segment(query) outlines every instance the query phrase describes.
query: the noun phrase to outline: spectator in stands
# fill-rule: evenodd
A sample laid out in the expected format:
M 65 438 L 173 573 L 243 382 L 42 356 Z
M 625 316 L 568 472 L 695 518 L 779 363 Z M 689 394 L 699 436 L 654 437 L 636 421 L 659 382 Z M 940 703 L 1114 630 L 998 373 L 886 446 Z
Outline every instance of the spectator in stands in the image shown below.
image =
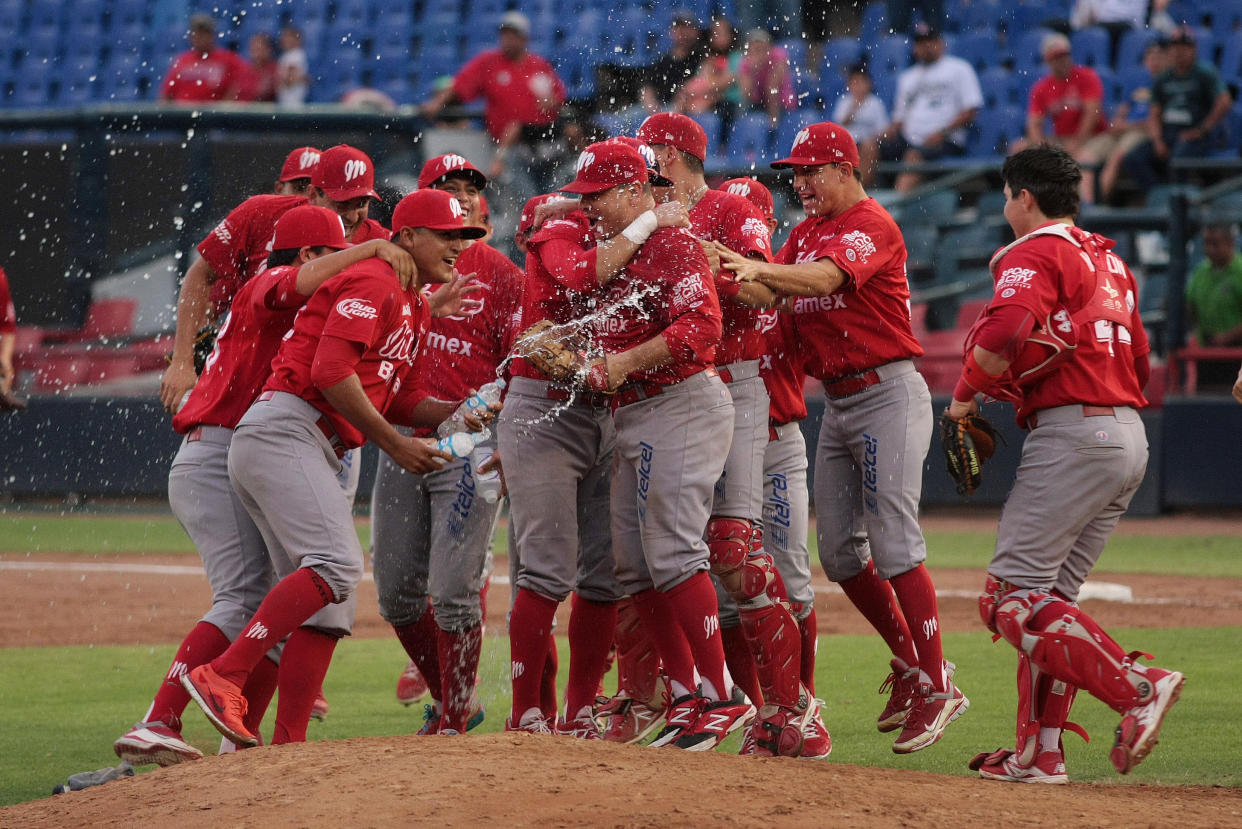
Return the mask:
M 496 179 L 504 175 L 508 161 L 515 162 L 507 169 L 516 176 L 529 169 L 534 177 L 533 185 L 522 189 L 544 191 L 550 187 L 543 169 L 554 142 L 553 135 L 558 113 L 566 98 L 566 88 L 553 67 L 544 57 L 528 51 L 530 21 L 523 13 L 511 11 L 502 16 L 499 27 L 499 48 L 485 51 L 466 63 L 455 77 L 452 86 L 436 94 L 423 108 L 427 117 L 434 117 L 452 99 L 466 102 L 482 97 L 485 101 L 485 127 L 498 146 L 487 177 Z
M 702 35 L 696 16 L 692 12 L 683 9 L 674 13 L 670 28 L 671 48 L 649 68 L 647 75 L 649 79 L 640 89 L 640 104 L 646 112 L 653 113 L 668 109 L 678 92 L 697 72 L 702 62 L 705 52 Z
M 1121 165 L 1143 196 L 1168 175 L 1169 159 L 1203 157 L 1220 145 L 1223 137 L 1218 127 L 1230 108 L 1232 100 L 1216 69 L 1204 62 L 1198 62 L 1195 34 L 1189 26 L 1178 27 L 1169 40 L 1170 67 L 1155 80 L 1147 125 L 1149 140 L 1138 145 L 1124 157 Z
M 1012 149 L 1016 151 L 1046 142 L 1066 149 L 1083 166 L 1080 184 L 1080 196 L 1083 203 L 1094 202 L 1095 182 L 1094 166 L 1102 162 L 1113 143 L 1107 132 L 1107 119 L 1103 111 L 1104 91 L 1100 77 L 1091 67 L 1074 64 L 1069 38 L 1059 33 L 1050 33 L 1042 41 L 1041 54 L 1049 72 L 1033 86 L 1029 95 L 1024 142 L 1020 142 Z M 1045 130 L 1045 120 L 1051 120 L 1051 134 Z
M 938 30 L 924 23 L 915 26 L 913 51 L 916 63 L 902 72 L 898 79 L 892 121 L 880 138 L 880 158 L 912 164 L 964 155 L 967 129 L 984 103 L 978 78 L 972 66 L 962 59 L 945 54 L 945 45 Z M 906 172 L 898 176 L 894 187 L 904 193 L 917 185 L 921 178 L 918 174 Z
M 856 64 L 848 69 L 847 90 L 838 100 L 833 110 L 832 121 L 845 127 L 850 133 L 859 149 L 861 174 L 864 187 L 868 186 L 874 177 L 874 169 L 878 154 L 878 138 L 889 126 L 888 112 L 880 98 L 874 94 L 871 77 L 865 64 Z
M 825 42 L 833 37 L 857 34 L 861 4 L 855 0 L 801 0 L 802 34 L 807 44 L 807 54 L 805 70 L 818 79 L 821 68 Z
M 1242 256 L 1235 248 L 1234 230 L 1228 223 L 1213 223 L 1206 226 L 1203 233 L 1203 243 L 1206 259 L 1195 268 L 1186 284 L 1186 309 L 1193 332 L 1201 346 L 1242 346 Z
M 0 267 L 0 393 L 9 394 L 12 390 L 15 379 L 13 358 L 15 350 L 17 323 L 16 313 L 6 273 Z
M 177 102 L 237 101 L 244 89 L 249 72 L 248 64 L 241 56 L 216 44 L 216 21 L 208 14 L 196 14 L 191 17 L 188 35 L 190 49 L 180 54 L 174 61 L 162 83 L 159 95 L 160 100 Z
M 945 25 L 944 0 L 886 0 L 886 16 L 888 25 L 892 32 L 903 34 L 911 31 L 911 27 L 915 11 L 919 12 L 924 23 L 937 29 Z
M 1154 41 L 1146 47 L 1143 57 L 1143 65 L 1147 74 L 1146 82 L 1135 86 L 1130 90 L 1114 112 L 1108 134 L 1113 140 L 1099 178 L 1099 188 L 1103 201 L 1110 202 L 1121 171 L 1122 160 L 1129 152 L 1146 139 L 1146 124 L 1151 104 L 1154 79 L 1168 68 L 1167 48 L 1163 41 Z
M 1152 28 L 1161 28 L 1168 17 L 1165 12 L 1170 0 L 1154 0 L 1149 4 L 1148 0 L 1076 0 L 1071 10 L 1069 24 L 1075 31 L 1096 25 L 1107 30 L 1110 37 L 1110 63 L 1115 63 L 1120 40 L 1130 29 L 1142 29 L 1148 26 L 1150 16 Z
M 745 50 L 737 63 L 737 74 L 740 100 L 745 108 L 766 113 L 775 127 L 785 114 L 797 108 L 798 101 L 794 86 L 792 69 L 788 52 L 783 46 L 773 45 L 770 33 L 766 29 L 758 28 L 749 33 Z
M 277 61 L 277 83 L 276 100 L 281 107 L 295 108 L 301 106 L 305 103 L 309 90 L 310 82 L 308 57 L 302 45 L 302 36 L 300 30 L 293 26 L 286 26 L 281 30 L 280 41 L 281 54 Z
M 277 77 L 277 65 L 274 45 L 271 36 L 265 33 L 256 33 L 249 39 L 247 51 L 250 73 L 249 81 L 241 99 L 259 102 L 272 102 L 276 101 Z
M 714 18 L 710 26 L 704 56 L 696 73 L 674 96 L 673 110 L 690 114 L 713 112 L 720 116 L 726 130 L 736 114 L 740 99 L 738 94 L 736 70 L 742 57 L 737 48 L 737 35 L 731 23 L 725 18 Z

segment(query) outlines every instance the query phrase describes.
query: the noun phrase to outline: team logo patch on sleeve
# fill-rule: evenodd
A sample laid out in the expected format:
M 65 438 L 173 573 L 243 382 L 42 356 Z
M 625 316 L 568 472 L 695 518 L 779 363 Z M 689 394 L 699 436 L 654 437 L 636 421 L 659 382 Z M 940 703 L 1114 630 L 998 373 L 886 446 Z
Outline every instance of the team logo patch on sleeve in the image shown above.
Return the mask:
M 748 236 L 753 237 L 758 241 L 762 242 L 766 248 L 770 235 L 767 226 L 762 220 L 754 218 L 747 218 L 742 225 L 742 232 Z
M 1014 267 L 1003 271 L 996 285 L 996 293 L 1003 298 L 1011 298 L 1020 290 L 1030 289 L 1032 279 L 1036 271 L 1028 268 Z
M 231 242 L 232 238 L 232 234 L 227 222 L 221 222 L 213 231 L 213 233 L 220 242 L 227 244 Z
M 673 302 L 676 307 L 684 308 L 697 306 L 703 299 L 706 293 L 705 284 L 695 275 L 684 277 L 673 289 Z
M 367 319 L 372 320 L 378 318 L 378 313 L 374 305 L 366 299 L 352 298 L 347 298 L 339 301 L 335 306 L 338 314 L 344 317 L 352 319 Z
M 858 259 L 865 263 L 869 261 L 869 257 L 876 253 L 876 246 L 871 237 L 862 231 L 853 231 L 844 235 L 841 240 L 847 247 L 845 257 L 851 261 Z

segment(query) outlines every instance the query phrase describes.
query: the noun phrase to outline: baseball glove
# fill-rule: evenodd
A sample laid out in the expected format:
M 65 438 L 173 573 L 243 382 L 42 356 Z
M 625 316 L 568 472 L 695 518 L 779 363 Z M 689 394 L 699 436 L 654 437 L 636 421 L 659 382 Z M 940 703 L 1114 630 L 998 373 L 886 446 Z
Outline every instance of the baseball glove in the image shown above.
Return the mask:
M 962 495 L 973 494 L 981 484 L 983 463 L 994 454 L 997 440 L 1004 440 L 987 419 L 977 413 L 970 413 L 960 419 L 950 418 L 947 413 L 940 417 L 939 426 L 947 468 L 950 476 L 955 481 L 957 492 Z
M 201 375 L 205 367 L 206 362 L 213 349 L 219 329 L 218 323 L 212 321 L 199 330 L 194 341 L 194 368 L 196 375 Z
M 514 345 L 514 354 L 522 357 L 550 380 L 578 383 L 597 390 L 607 390 L 606 364 L 602 356 L 592 356 L 589 352 L 590 341 L 581 331 L 569 326 L 559 326 L 549 320 L 543 320 L 527 328 L 518 338 Z

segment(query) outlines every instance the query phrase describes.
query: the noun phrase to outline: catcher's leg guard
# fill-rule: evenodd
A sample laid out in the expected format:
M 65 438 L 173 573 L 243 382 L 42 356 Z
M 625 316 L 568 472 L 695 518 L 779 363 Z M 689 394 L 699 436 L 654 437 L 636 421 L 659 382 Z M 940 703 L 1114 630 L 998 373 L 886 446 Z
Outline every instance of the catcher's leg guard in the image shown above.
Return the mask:
M 1087 734 L 1077 725 L 1067 721 L 1077 690 L 1074 686 L 1052 677 L 1033 664 L 1026 654 L 1020 652 L 1017 673 L 1018 707 L 1015 750 L 1016 760 L 1021 767 L 1028 768 L 1034 763 L 1039 752 L 1039 735 L 1042 728 L 1074 731 L 1088 740 Z
M 1044 589 L 1027 589 L 1017 588 L 989 575 L 987 594 L 981 600 L 981 610 L 985 619 L 991 617 L 999 634 L 1022 652 L 1028 655 L 1033 665 L 1052 677 L 1087 691 L 1120 713 L 1153 697 L 1154 688 L 1143 667 L 1134 663 L 1135 654 L 1127 654 L 1092 618 L 1075 605 Z M 990 603 L 994 605 L 993 613 L 986 606 Z
M 800 681 L 801 657 L 801 637 L 796 621 L 785 604 L 774 601 L 767 591 L 776 579 L 775 569 L 770 560 L 755 543 L 760 533 L 748 521 L 730 518 L 713 518 L 708 523 L 707 534 L 712 570 L 737 603 L 744 633 L 751 648 L 765 704 L 805 711 L 810 699 Z
M 791 610 L 798 624 L 801 643 L 800 652 L 800 674 L 802 683 L 813 696 L 815 692 L 814 677 L 818 643 L 817 616 L 813 604 L 791 603 Z

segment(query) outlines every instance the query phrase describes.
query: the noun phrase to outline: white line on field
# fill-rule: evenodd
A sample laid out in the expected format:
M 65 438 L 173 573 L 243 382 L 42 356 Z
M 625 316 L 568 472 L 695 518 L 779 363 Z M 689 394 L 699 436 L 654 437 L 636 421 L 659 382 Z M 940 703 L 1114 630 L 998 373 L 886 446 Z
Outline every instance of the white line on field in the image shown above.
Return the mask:
M 202 576 L 204 572 L 202 566 L 155 564 L 84 562 L 0 561 L 0 570 L 36 572 L 101 573 L 178 576 Z M 1088 581 L 1082 588 L 1079 598 L 1134 603 L 1132 591 L 1128 586 L 1115 583 Z M 1216 605 L 1178 599 L 1144 598 L 1141 603 L 1208 607 Z M 944 598 L 973 599 L 978 596 L 978 591 L 939 589 L 937 595 Z M 841 594 L 842 590 L 837 585 L 814 585 L 815 592 L 823 594 Z M 510 584 L 506 575 L 495 574 L 492 578 L 493 583 L 506 586 Z M 364 580 L 374 580 L 370 572 L 364 574 Z

